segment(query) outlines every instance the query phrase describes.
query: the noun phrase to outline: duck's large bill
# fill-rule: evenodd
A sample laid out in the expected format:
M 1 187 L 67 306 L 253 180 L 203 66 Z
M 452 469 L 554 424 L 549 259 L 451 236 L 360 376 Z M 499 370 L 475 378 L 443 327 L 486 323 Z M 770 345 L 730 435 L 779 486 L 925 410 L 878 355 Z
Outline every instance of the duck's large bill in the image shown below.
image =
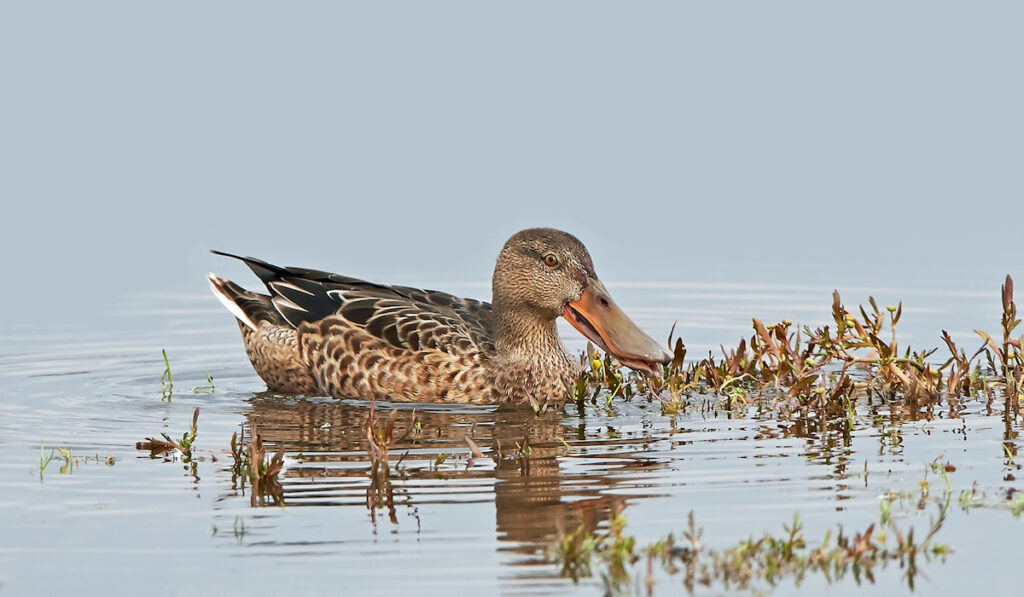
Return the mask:
M 617 359 L 620 363 L 634 369 L 658 374 L 661 370 L 661 365 L 669 362 L 671 358 L 656 341 L 642 331 L 615 303 L 602 283 L 595 278 L 590 278 L 583 294 L 579 300 L 566 306 L 563 316 L 581 333 Z

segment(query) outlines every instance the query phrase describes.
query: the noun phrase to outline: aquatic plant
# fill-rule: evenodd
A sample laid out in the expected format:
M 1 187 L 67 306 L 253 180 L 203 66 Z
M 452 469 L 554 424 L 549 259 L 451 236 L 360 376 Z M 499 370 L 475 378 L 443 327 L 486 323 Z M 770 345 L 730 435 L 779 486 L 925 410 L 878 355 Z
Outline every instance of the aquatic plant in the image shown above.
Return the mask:
M 173 393 L 173 380 L 169 363 L 169 359 L 165 349 L 161 350 L 165 365 L 165 369 L 161 377 L 162 391 L 162 398 L 167 401 L 170 401 Z
M 216 392 L 216 387 L 214 382 L 208 371 L 206 371 L 205 374 L 207 381 L 206 385 L 197 386 L 192 388 L 192 392 L 195 394 L 210 394 Z
M 40 442 L 40 457 L 39 474 L 41 479 L 44 472 L 47 467 L 52 460 L 55 453 L 53 449 L 48 456 L 45 454 L 43 442 Z
M 195 408 L 189 430 L 184 432 L 180 440 L 173 439 L 166 433 L 161 433 L 163 440 L 147 437 L 145 441 L 136 443 L 136 449 L 150 451 L 152 457 L 176 451 L 181 455 L 183 463 L 191 463 L 193 459 L 193 447 L 197 433 L 197 422 L 199 414 L 199 408 Z
M 241 478 L 243 480 L 241 489 L 244 489 L 244 481 L 248 476 L 248 455 L 245 444 L 244 426 L 242 426 L 242 438 L 239 439 L 237 431 L 233 433 L 230 440 L 229 446 L 233 461 L 232 470 L 232 480 L 233 488 L 237 488 L 238 482 Z
M 508 460 L 513 461 L 518 465 L 521 476 L 529 476 L 531 470 L 530 466 L 533 449 L 530 440 L 529 428 L 524 426 L 522 433 L 522 439 L 513 441 L 515 448 L 513 452 L 506 454 L 502 443 L 500 439 L 495 439 L 496 459 L 500 461 Z M 564 438 L 558 438 L 563 446 L 567 447 L 568 445 Z
M 45 471 L 54 459 L 56 455 L 60 455 L 63 462 L 58 471 L 62 474 L 71 474 L 74 470 L 82 465 L 90 462 L 97 463 L 101 462 L 109 466 L 113 466 L 117 460 L 112 454 L 101 458 L 98 454 L 91 457 L 87 456 L 82 456 L 73 452 L 72 448 L 52 448 L 48 455 L 42 442 L 40 444 L 40 457 L 39 470 L 40 480 L 42 480 Z
M 639 559 L 634 538 L 625 534 L 626 519 L 620 506 L 613 510 L 609 525 L 609 531 L 604 534 L 596 534 L 588 531 L 585 525 L 581 525 L 571 532 L 564 534 L 554 545 L 549 555 L 561 564 L 561 576 L 576 579 L 592 576 L 593 560 L 595 556 L 607 569 L 601 572 L 606 588 L 613 592 L 622 590 L 629 578 L 628 568 Z
M 272 456 L 267 453 L 262 437 L 255 423 L 252 423 L 251 437 L 249 445 L 249 465 L 248 470 L 251 487 L 250 499 L 253 506 L 265 506 L 269 501 L 275 505 L 283 505 L 284 501 L 283 491 L 278 477 L 283 468 L 284 462 L 284 451 L 280 447 Z
M 370 408 L 364 428 L 368 444 L 368 454 L 374 463 L 386 462 L 390 448 L 404 440 L 418 425 L 417 410 L 412 411 L 412 421 L 403 434 L 397 437 L 395 435 L 395 426 L 398 414 L 398 409 L 392 409 L 383 422 L 376 415 L 376 401 L 371 401 Z
M 370 475 L 371 483 L 367 490 L 366 504 L 371 516 L 371 521 L 376 525 L 376 509 L 386 507 L 392 524 L 397 524 L 397 517 L 394 502 L 394 494 L 390 478 L 391 471 L 388 459 L 388 454 L 391 448 L 400 443 L 414 431 L 422 431 L 422 426 L 417 416 L 417 410 L 412 411 L 411 420 L 405 431 L 399 437 L 394 434 L 399 409 L 392 409 L 384 421 L 376 416 L 376 401 L 371 401 L 369 412 L 363 429 L 367 440 L 367 451 L 371 461 Z M 447 457 L 442 454 L 434 464 L 435 470 Z
M 161 350 L 163 360 L 165 365 L 165 369 L 161 377 L 162 393 L 162 399 L 169 402 L 172 398 L 174 385 L 169 359 L 165 348 Z M 214 381 L 207 370 L 205 374 L 207 380 L 207 384 L 193 387 L 191 391 L 195 394 L 206 394 L 213 393 L 216 389 Z
M 278 478 L 284 466 L 284 451 L 281 447 L 272 456 L 268 453 L 256 423 L 252 421 L 249 442 L 245 441 L 244 426 L 241 440 L 237 432 L 232 434 L 230 441 L 230 452 L 233 458 L 232 473 L 233 488 L 245 490 L 245 481 L 248 480 L 250 487 L 250 504 L 254 507 L 261 507 L 270 504 L 280 506 L 284 504 L 283 489 Z
M 60 455 L 63 461 L 63 463 L 58 471 L 62 474 L 70 474 L 79 463 L 79 457 L 73 454 L 72 450 L 69 448 L 57 448 L 57 451 Z
M 586 350 L 580 357 L 582 371 L 571 391 L 572 400 L 582 407 L 583 403 L 588 400 L 595 402 L 601 390 L 605 390 L 605 400 L 609 401 L 616 397 L 627 399 L 631 398 L 635 391 L 631 384 L 625 383 L 621 365 L 614 361 L 610 355 L 599 353 L 589 341 Z
M 199 408 L 193 412 L 193 419 L 187 431 L 181 434 L 181 439 L 175 439 L 166 433 L 161 433 L 162 439 L 158 439 L 151 437 L 146 437 L 144 441 L 135 442 L 135 450 L 145 450 L 150 452 L 150 459 L 176 452 L 181 455 L 181 461 L 195 483 L 199 481 L 199 471 L 198 460 L 193 453 L 194 446 L 196 442 L 196 436 L 199 432 Z
M 588 532 L 584 525 L 562 535 L 549 551 L 549 559 L 561 565 L 561 575 L 576 580 L 591 576 L 597 566 L 607 594 L 617 594 L 630 587 L 632 582 L 641 576 L 634 566 L 644 555 L 646 561 L 643 583 L 650 595 L 655 583 L 655 563 L 671 577 L 682 573 L 684 586 L 691 594 L 698 585 L 709 587 L 721 585 L 725 590 L 746 590 L 765 585 L 774 586 L 789 578 L 798 586 L 808 574 L 821 574 L 829 584 L 851 575 L 857 584 L 875 582 L 874 572 L 891 563 L 898 563 L 905 570 L 903 579 L 913 589 L 920 559 L 943 558 L 952 552 L 949 546 L 933 541 L 945 520 L 950 501 L 948 490 L 944 498 L 937 503 L 939 512 L 921 539 L 912 528 L 904 533 L 890 515 L 851 536 L 840 526 L 835 530 L 829 529 L 821 541 L 812 543 L 805 538 L 799 515 L 795 513 L 791 523 L 784 524 L 781 536 L 766 533 L 759 538 L 750 537 L 729 548 L 709 549 L 702 544 L 703 530 L 696 527 L 693 511 L 689 513 L 688 524 L 679 541 L 671 534 L 641 549 L 637 549 L 635 538 L 625 534 L 625 516 L 615 511 L 606 533 Z
M 943 330 L 941 338 L 950 355 L 940 362 L 935 359 L 938 348 L 915 350 L 898 342 L 896 329 L 903 312 L 902 302 L 881 309 L 873 297 L 854 312 L 844 306 L 838 291 L 832 292 L 832 324 L 816 328 L 795 328 L 789 319 L 771 325 L 753 317 L 753 334 L 730 349 L 721 346 L 721 356 L 688 361 L 685 344 L 671 330 L 667 343 L 674 357 L 659 378 L 623 372 L 623 367 L 608 355 L 602 356 L 590 346 L 580 357 L 583 370 L 570 394 L 580 411 L 586 403 L 596 404 L 602 394 L 605 401 L 642 395 L 660 403 L 663 414 L 674 416 L 692 406 L 687 397 L 719 397 L 706 407 L 741 414 L 748 408 L 769 409 L 785 417 L 844 417 L 852 421 L 856 401 L 862 397 L 917 407 L 947 400 L 952 406 L 962 398 L 986 396 L 990 404 L 1000 395 L 1004 398 L 1004 414 L 1017 417 L 1024 397 L 1024 339 L 1011 337 L 1018 325 L 1012 279 L 1008 275 L 1002 287 L 1001 343 L 982 330 L 975 330 L 985 343 L 970 356 Z

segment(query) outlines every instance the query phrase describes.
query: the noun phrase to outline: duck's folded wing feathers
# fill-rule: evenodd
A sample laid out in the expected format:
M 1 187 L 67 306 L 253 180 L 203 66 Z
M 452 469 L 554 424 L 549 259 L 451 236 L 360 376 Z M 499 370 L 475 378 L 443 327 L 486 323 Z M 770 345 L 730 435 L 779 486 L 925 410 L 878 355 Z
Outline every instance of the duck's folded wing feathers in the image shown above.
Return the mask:
M 447 293 L 400 286 L 387 286 L 337 274 L 304 268 L 280 267 L 258 259 L 214 251 L 214 253 L 238 259 L 246 263 L 268 288 L 273 306 L 292 327 L 340 316 L 349 325 L 360 328 L 391 346 L 408 350 L 432 349 L 455 354 L 473 352 L 494 353 L 490 303 L 457 297 Z
M 335 314 L 353 326 L 362 328 L 368 333 L 394 347 L 415 351 L 432 349 L 453 354 L 466 354 L 471 352 L 494 353 L 494 346 L 490 323 L 490 310 L 482 308 L 475 312 L 468 310 L 461 311 L 449 306 L 439 306 L 410 296 L 392 297 L 367 297 L 365 292 L 358 290 L 345 290 L 335 289 L 330 294 L 342 302 Z M 461 302 L 465 299 L 451 297 L 456 302 Z

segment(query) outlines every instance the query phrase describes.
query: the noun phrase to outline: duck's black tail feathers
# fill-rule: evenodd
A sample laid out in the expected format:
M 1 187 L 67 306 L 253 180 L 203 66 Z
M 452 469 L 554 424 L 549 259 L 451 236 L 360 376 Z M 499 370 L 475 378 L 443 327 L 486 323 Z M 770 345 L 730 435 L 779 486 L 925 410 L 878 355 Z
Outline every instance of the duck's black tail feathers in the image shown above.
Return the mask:
M 261 280 L 265 284 L 269 285 L 270 282 L 289 275 L 289 270 L 284 268 L 253 257 L 245 257 L 217 250 L 211 250 L 211 253 L 218 255 L 236 259 L 241 261 L 247 265 Z
M 262 321 L 266 321 L 276 325 L 288 325 L 274 306 L 270 296 L 258 294 L 244 289 L 231 281 L 210 273 L 208 277 L 212 291 L 221 303 L 244 324 L 254 330 L 258 330 L 258 324 Z

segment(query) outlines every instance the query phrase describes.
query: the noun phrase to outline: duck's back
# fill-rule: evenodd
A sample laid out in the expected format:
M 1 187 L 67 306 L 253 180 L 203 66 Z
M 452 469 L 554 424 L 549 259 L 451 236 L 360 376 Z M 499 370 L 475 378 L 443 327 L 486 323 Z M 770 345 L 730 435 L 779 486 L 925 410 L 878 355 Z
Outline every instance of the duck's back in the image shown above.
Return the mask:
M 249 293 L 230 282 L 210 275 L 214 291 L 239 319 L 250 360 L 271 389 L 291 393 L 324 393 L 339 397 L 408 401 L 469 402 L 493 402 L 485 362 L 495 354 L 490 304 L 445 293 L 400 286 L 386 286 L 327 272 L 298 268 L 282 268 L 256 259 L 239 257 L 260 277 L 272 295 Z M 295 379 L 295 369 L 308 370 L 308 379 Z M 281 366 L 288 367 L 290 375 L 280 375 Z M 282 359 L 282 353 L 292 350 L 291 359 Z

